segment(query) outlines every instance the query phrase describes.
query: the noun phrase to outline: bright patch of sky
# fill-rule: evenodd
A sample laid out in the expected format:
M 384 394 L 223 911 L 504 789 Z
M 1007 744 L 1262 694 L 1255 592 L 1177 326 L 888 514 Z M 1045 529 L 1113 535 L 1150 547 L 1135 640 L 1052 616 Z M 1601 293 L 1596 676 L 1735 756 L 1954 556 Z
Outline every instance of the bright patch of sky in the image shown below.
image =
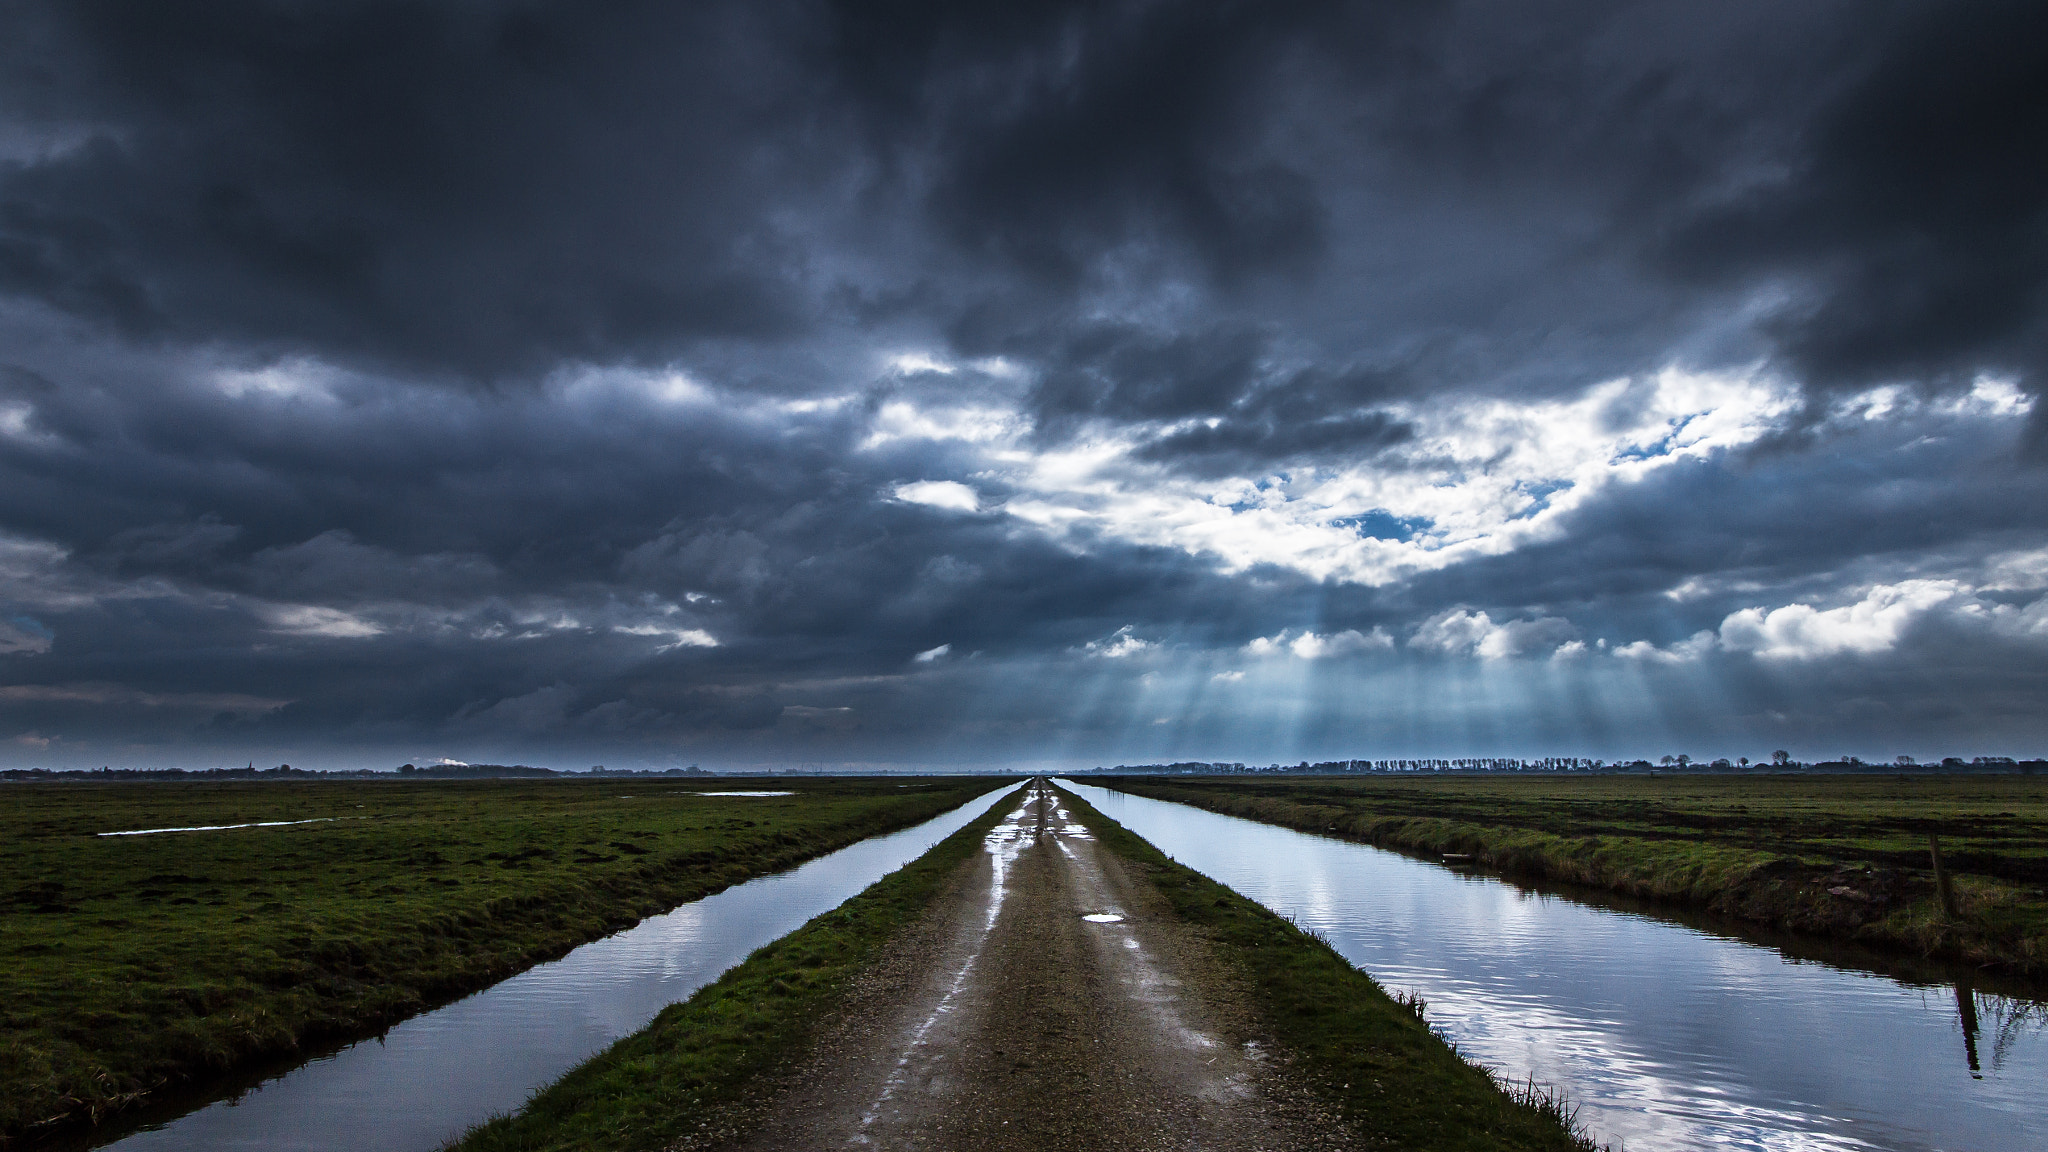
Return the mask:
M 1557 536 L 1559 519 L 1603 490 L 1674 464 L 1749 445 L 1782 426 L 1798 406 L 1795 390 L 1758 373 L 1693 373 L 1672 369 L 1644 379 L 1608 381 L 1564 399 L 1531 403 L 1488 399 L 1387 407 L 1384 414 L 1413 426 L 1415 437 L 1396 448 L 1362 460 L 1309 462 L 1269 474 L 1210 479 L 1145 461 L 1137 454 L 1154 439 L 1182 430 L 1179 425 L 1106 427 L 1046 449 L 1033 446 L 1023 414 L 987 408 L 917 407 L 902 399 L 882 406 L 869 444 L 913 436 L 972 444 L 986 450 L 982 462 L 1010 490 L 1000 509 L 1084 550 L 1091 536 L 1178 549 L 1211 559 L 1226 574 L 1272 563 L 1317 579 L 1376 586 Z M 967 510 L 981 505 L 965 485 L 920 480 L 895 489 L 899 499 Z M 1394 540 L 1373 535 L 1374 525 L 1402 524 Z

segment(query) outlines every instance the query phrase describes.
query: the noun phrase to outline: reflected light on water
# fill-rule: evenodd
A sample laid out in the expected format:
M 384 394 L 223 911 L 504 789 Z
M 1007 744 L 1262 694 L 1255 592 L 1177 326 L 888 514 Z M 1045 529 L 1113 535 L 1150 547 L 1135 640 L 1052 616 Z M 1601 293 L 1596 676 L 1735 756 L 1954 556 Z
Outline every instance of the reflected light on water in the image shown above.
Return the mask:
M 752 952 L 843 902 L 981 814 L 1006 787 L 916 827 L 852 845 L 785 872 L 754 879 L 588 944 L 457 1002 L 402 1022 L 379 1037 L 305 1064 L 234 1099 L 220 1101 L 103 1145 L 129 1152 L 236 1150 L 275 1152 L 425 1152 L 494 1114 L 516 1110 L 536 1090 L 619 1038 L 642 1029 L 663 1007 L 687 997 Z
M 1539 894 L 1366 846 L 1061 781 L 1160 850 L 1321 935 L 1390 991 L 1413 991 L 1426 999 L 1428 1022 L 1469 1057 L 1511 1078 L 1564 1088 L 1591 1136 L 1635 1152 L 1707 1149 L 1941 1152 L 2018 1152 L 2042 1147 L 2048 1088 L 2048 1005 L 1949 986 L 1914 987 L 1881 975 L 1797 960 L 1777 950 L 1650 916 Z

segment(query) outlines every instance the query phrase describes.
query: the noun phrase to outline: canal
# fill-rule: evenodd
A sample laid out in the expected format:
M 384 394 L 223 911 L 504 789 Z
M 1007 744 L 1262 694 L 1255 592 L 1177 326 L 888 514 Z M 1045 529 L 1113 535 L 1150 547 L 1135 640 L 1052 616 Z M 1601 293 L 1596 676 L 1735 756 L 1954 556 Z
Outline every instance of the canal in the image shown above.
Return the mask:
M 1788 947 L 1579 894 L 1543 892 L 1359 844 L 1063 781 L 1059 783 L 1176 859 L 1316 932 L 1388 990 L 1419 993 L 1427 1002 L 1427 1020 L 1465 1055 L 1518 1082 L 1532 1078 L 1569 1093 L 1582 1127 L 1601 1143 L 1638 1152 L 1714 1149 L 2011 1152 L 2048 1147 L 2048 1005 L 2037 999 L 1983 990 L 1967 971 L 1932 969 L 1905 978 L 1863 968 L 1814 948 Z
M 995 790 L 924 824 L 848 846 L 785 872 L 754 879 L 643 921 L 434 1011 L 408 1019 L 382 1035 L 312 1059 L 234 1094 L 96 1135 L 96 1146 L 128 1152 L 187 1152 L 239 1150 L 275 1152 L 428 1152 L 487 1117 L 520 1108 L 530 1094 L 613 1042 L 646 1026 L 663 1007 L 687 997 L 756 950 L 838 905 L 980 815 L 1013 786 Z

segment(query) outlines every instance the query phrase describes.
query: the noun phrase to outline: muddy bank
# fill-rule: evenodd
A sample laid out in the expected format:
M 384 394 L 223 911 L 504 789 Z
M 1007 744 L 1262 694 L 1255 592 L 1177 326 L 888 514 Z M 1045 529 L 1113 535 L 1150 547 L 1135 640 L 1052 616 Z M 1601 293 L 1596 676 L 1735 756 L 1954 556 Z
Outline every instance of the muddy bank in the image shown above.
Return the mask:
M 1346 838 L 1439 860 L 1449 853 L 1501 875 L 1593 887 L 1660 904 L 1706 912 L 1772 930 L 1847 942 L 1878 951 L 1961 962 L 2032 980 L 2048 975 L 2048 900 L 2035 890 L 1981 875 L 1956 878 L 1957 916 L 1942 913 L 1932 872 L 1879 861 L 1822 860 L 1678 837 L 1652 838 L 1622 835 L 1568 836 L 1528 828 L 1404 814 L 1384 815 L 1361 806 L 1242 793 L 1226 785 L 1119 778 L 1102 782 L 1123 792 L 1309 832 Z

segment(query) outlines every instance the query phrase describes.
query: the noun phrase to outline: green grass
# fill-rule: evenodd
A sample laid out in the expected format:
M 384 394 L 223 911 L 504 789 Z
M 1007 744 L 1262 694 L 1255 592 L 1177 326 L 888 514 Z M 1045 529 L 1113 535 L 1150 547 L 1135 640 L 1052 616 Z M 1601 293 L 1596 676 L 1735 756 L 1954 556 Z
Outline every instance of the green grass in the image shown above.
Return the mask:
M 694 790 L 747 784 L 652 781 L 315 782 L 0 785 L 0 1143 L 47 1124 L 94 1117 L 323 1040 L 359 1036 L 676 904 L 954 807 L 995 785 L 986 778 L 912 781 L 835 779 L 752 785 L 797 790 L 792 798 L 698 798 Z M 324 819 L 327 823 L 104 838 L 95 833 L 141 828 Z
M 453 1146 L 465 1152 L 536 1152 L 540 1150 L 632 1150 L 661 1148 L 689 1135 L 721 1131 L 765 1077 L 807 1048 L 843 1001 L 853 978 L 876 959 L 889 939 L 918 919 L 958 866 L 979 850 L 981 840 L 1015 801 L 1009 797 L 908 865 L 791 934 L 759 950 L 686 1001 L 664 1010 L 646 1029 L 620 1041 L 536 1095 L 522 1111 L 478 1126 Z
M 1572 1128 L 1568 1107 L 1536 1087 L 1504 1084 L 1463 1058 L 1424 1024 L 1418 1006 L 1392 999 L 1370 976 L 1357 970 L 1319 938 L 1207 877 L 1176 863 L 1069 792 L 1061 791 L 1070 810 L 1110 849 L 1141 868 L 1184 920 L 1199 927 L 1225 960 L 1243 972 L 1276 1039 L 1297 1057 L 1296 1069 L 1309 1077 L 1368 1141 L 1419 1152 L 1588 1151 L 1593 1145 Z
M 1717 913 L 1780 929 L 1854 941 L 1875 948 L 1950 959 L 2036 977 L 2048 974 L 2048 778 L 2015 776 L 1525 777 L 1374 778 L 1122 778 L 1105 782 L 1129 793 L 1421 853 L 1463 852 L 1504 873 L 1587 885 Z M 1960 917 L 1943 916 L 1936 899 L 1926 840 L 1936 831 L 1958 890 Z

